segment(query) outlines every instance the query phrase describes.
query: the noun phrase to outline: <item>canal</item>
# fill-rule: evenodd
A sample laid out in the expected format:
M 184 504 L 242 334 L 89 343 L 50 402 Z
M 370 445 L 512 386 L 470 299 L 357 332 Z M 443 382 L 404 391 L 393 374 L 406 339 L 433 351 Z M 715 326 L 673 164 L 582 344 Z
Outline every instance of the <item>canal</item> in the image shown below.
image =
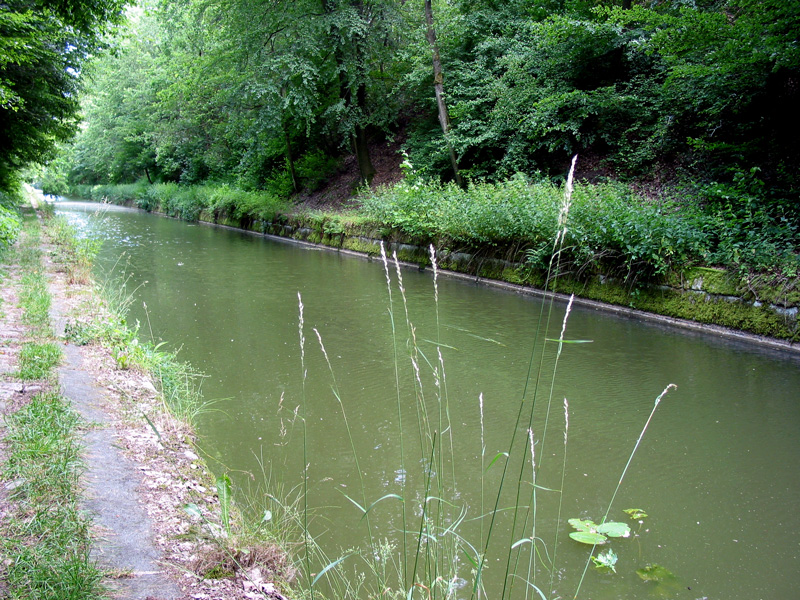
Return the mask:
M 486 545 L 483 581 L 489 598 L 499 598 L 505 580 L 514 598 L 545 597 L 573 598 L 592 547 L 570 540 L 568 518 L 602 520 L 656 398 L 670 384 L 676 384 L 659 405 L 610 508 L 608 520 L 628 522 L 634 536 L 613 539 L 593 555 L 611 549 L 617 554 L 616 573 L 588 568 L 578 597 L 597 600 L 655 598 L 792 598 L 800 585 L 800 536 L 794 531 L 800 488 L 800 358 L 751 345 L 572 306 L 564 332 L 565 343 L 556 361 L 566 306 L 439 275 L 435 284 L 431 270 L 401 269 L 402 291 L 394 265 L 389 265 L 390 289 L 384 263 L 111 206 L 97 218 L 95 204 L 61 201 L 56 212 L 103 240 L 97 276 L 123 278 L 133 298 L 129 318 L 144 339 L 163 340 L 204 375 L 203 393 L 210 406 L 198 418 L 199 443 L 217 473 L 231 476 L 238 504 L 256 518 L 282 514 L 281 502 L 309 509 L 309 530 L 328 559 L 315 555 L 312 573 L 344 555 L 349 557 L 325 574 L 368 572 L 367 587 L 375 578 L 364 559 L 391 572 L 399 554 L 415 555 L 422 530 L 417 575 L 427 568 L 455 582 L 454 599 L 471 597 L 475 564 Z M 648 516 L 633 520 L 622 511 L 641 508 Z M 534 444 L 535 477 L 528 448 L 529 424 Z M 302 301 L 302 349 L 298 293 Z

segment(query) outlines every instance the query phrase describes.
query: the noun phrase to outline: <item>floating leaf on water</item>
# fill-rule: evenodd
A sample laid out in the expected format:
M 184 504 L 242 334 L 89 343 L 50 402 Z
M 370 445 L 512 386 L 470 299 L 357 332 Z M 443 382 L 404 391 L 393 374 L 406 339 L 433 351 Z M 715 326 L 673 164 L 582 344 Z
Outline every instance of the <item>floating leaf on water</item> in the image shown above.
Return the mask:
M 586 531 L 579 531 L 568 534 L 572 539 L 585 544 L 594 545 L 599 545 L 604 544 L 607 540 L 606 536 L 598 533 Z
M 648 517 L 648 514 L 644 510 L 636 508 L 632 508 L 630 509 L 626 509 L 622 511 L 629 515 L 630 519 L 639 520 Z
M 643 581 L 662 582 L 669 581 L 675 579 L 675 575 L 667 569 L 657 564 L 650 564 L 645 567 L 637 570 L 636 572 Z
M 614 552 L 610 547 L 606 552 L 600 554 L 596 557 L 592 556 L 591 559 L 598 569 L 609 569 L 616 574 L 615 565 L 619 557 Z
M 596 532 L 612 537 L 629 537 L 631 533 L 630 527 L 626 523 L 616 522 L 607 522 L 596 527 Z
M 583 519 L 573 518 L 568 520 L 568 522 L 571 526 L 579 531 L 593 532 L 597 529 L 597 525 L 592 521 L 588 519 Z

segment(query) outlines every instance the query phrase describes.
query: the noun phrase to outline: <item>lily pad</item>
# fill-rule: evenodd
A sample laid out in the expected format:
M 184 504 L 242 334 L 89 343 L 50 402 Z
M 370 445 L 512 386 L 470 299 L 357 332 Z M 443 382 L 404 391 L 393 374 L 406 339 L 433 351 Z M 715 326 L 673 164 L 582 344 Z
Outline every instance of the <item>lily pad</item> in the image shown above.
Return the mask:
M 630 527 L 626 523 L 616 522 L 606 522 L 596 527 L 596 531 L 601 534 L 611 537 L 629 537 L 631 533 Z
M 607 540 L 606 536 L 598 533 L 586 531 L 577 531 L 569 534 L 572 539 L 585 544 L 594 545 L 599 545 L 604 544 Z
M 583 519 L 573 518 L 568 520 L 568 522 L 571 526 L 579 531 L 593 532 L 597 529 L 597 525 L 592 521 L 588 519 Z

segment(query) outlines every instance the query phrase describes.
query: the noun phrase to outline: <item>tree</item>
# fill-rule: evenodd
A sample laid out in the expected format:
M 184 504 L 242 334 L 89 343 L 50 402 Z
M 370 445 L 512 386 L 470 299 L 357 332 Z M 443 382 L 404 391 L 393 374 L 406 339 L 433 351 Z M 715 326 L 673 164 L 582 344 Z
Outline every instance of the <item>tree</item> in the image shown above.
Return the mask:
M 13 185 L 17 172 L 30 163 L 47 161 L 52 157 L 57 143 L 69 139 L 77 129 L 79 106 L 77 96 L 80 86 L 82 67 L 87 58 L 102 47 L 102 36 L 109 24 L 119 22 L 123 5 L 121 0 L 62 0 L 51 2 L 28 0 L 14 0 L 0 5 L 0 190 Z
M 433 77 L 435 94 L 439 119 L 446 143 L 456 182 L 460 188 L 464 186 L 459 170 L 458 163 L 454 150 L 449 140 L 450 128 L 450 119 L 444 95 L 443 77 L 440 56 L 435 33 L 431 0 L 425 0 L 425 16 L 427 27 L 426 37 L 431 47 L 434 78 Z

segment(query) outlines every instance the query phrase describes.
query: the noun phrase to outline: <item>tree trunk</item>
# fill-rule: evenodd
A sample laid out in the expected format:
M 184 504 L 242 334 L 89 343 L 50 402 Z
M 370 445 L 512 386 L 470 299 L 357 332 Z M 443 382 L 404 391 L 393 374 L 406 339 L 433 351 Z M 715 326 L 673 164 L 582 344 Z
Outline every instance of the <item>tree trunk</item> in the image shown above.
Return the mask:
M 296 176 L 292 150 L 291 142 L 288 130 L 284 122 L 283 128 L 286 147 L 286 155 L 287 165 L 291 179 L 294 193 L 300 192 Z
M 342 46 L 337 42 L 333 53 L 339 75 L 340 98 L 344 100 L 345 104 L 349 110 L 357 110 L 363 118 L 367 108 L 366 87 L 364 83 L 363 65 L 358 67 L 359 72 L 355 74 L 348 73 L 344 66 L 345 62 Z M 365 127 L 359 123 L 349 136 L 353 151 L 356 156 L 361 180 L 365 185 L 370 185 L 376 171 L 372 162 L 367 143 L 367 132 Z M 358 59 L 362 51 L 359 36 L 355 35 L 350 49 Z M 334 3 L 329 0 L 323 0 L 323 9 L 330 14 L 334 12 L 336 8 Z M 352 87 L 352 78 L 359 79 L 356 89 L 354 102 Z M 359 1 L 353 1 L 352 5 L 358 9 L 360 14 L 363 7 Z
M 463 188 L 464 186 L 460 173 L 456 156 L 449 139 L 450 123 L 449 115 L 443 91 L 443 76 L 441 66 L 440 54 L 436 42 L 436 36 L 433 23 L 433 18 L 431 0 L 425 0 L 425 14 L 427 26 L 427 30 L 426 37 L 431 47 L 433 56 L 434 86 L 435 94 L 440 122 L 447 146 L 457 185 Z
M 367 133 L 365 128 L 359 124 L 357 125 L 353 139 L 355 150 L 362 182 L 369 186 L 376 173 L 376 170 L 372 162 L 367 143 Z M 363 113 L 366 109 L 366 89 L 363 81 L 359 86 L 356 96 L 356 104 L 359 111 Z

